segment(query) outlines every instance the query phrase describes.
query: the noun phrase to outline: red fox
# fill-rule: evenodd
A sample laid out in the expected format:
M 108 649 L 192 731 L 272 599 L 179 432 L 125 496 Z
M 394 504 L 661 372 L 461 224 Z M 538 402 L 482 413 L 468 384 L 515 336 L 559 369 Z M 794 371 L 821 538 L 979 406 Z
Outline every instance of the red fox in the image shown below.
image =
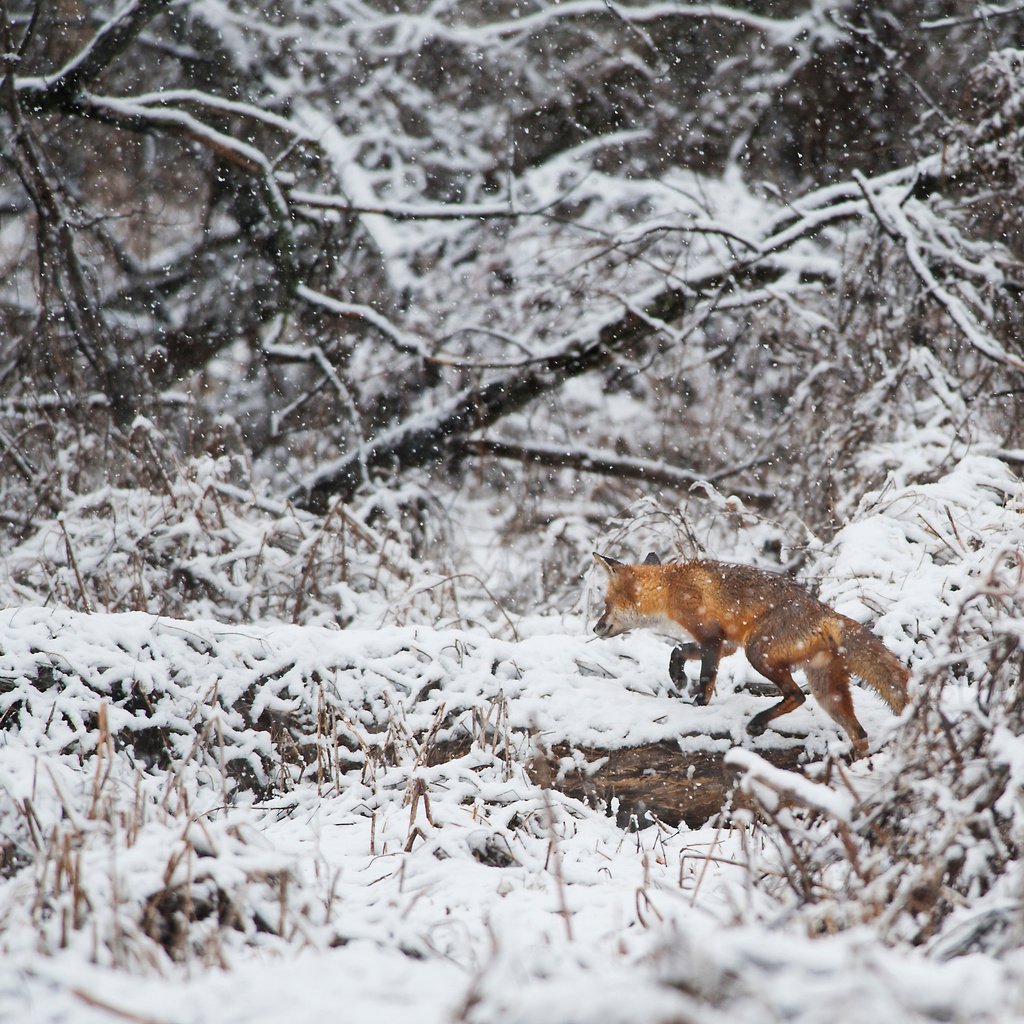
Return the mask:
M 670 676 L 677 686 L 685 686 L 685 661 L 699 658 L 701 665 L 695 703 L 706 705 L 713 695 L 720 658 L 742 646 L 751 665 L 778 687 L 784 699 L 751 719 L 746 730 L 755 737 L 763 733 L 769 722 L 801 705 L 806 700 L 791 671 L 802 667 L 818 704 L 849 734 L 855 758 L 868 752 L 867 735 L 854 713 L 850 689 L 850 675 L 857 675 L 873 688 L 897 715 L 907 703 L 908 669 L 863 625 L 823 604 L 787 578 L 749 566 L 700 559 L 663 566 L 652 552 L 643 564 L 625 564 L 595 553 L 594 560 L 609 574 L 604 612 L 593 630 L 601 637 L 611 637 L 638 627 L 648 627 L 690 641 L 675 648 L 670 659 Z

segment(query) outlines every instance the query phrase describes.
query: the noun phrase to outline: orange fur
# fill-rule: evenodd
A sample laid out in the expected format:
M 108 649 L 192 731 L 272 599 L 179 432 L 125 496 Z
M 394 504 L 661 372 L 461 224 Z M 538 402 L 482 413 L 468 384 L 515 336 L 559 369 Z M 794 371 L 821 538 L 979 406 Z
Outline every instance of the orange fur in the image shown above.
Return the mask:
M 707 703 L 713 695 L 719 660 L 723 655 L 743 646 L 751 665 L 778 687 L 784 699 L 750 721 L 748 731 L 758 736 L 770 721 L 798 707 L 806 699 L 791 672 L 802 667 L 818 704 L 848 733 L 857 757 L 867 752 L 867 736 L 854 713 L 850 691 L 850 675 L 860 676 L 899 714 L 906 703 L 909 671 L 866 627 L 822 604 L 791 580 L 753 567 L 705 560 L 665 565 L 647 563 L 629 566 L 595 554 L 595 559 L 609 575 L 604 612 L 594 630 L 605 638 L 646 626 L 689 641 L 674 649 L 669 672 L 676 684 L 685 682 L 685 660 L 698 659 L 702 662 L 697 702 Z

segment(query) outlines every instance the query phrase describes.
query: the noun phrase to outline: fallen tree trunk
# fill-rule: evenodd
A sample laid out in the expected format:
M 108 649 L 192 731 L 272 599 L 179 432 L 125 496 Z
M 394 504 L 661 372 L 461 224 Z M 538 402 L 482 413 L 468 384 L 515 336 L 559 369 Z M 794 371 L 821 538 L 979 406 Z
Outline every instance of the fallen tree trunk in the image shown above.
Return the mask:
M 716 737 L 710 737 L 708 750 L 682 750 L 676 742 L 666 741 L 616 749 L 580 748 L 561 742 L 531 759 L 527 769 L 534 782 L 608 811 L 622 828 L 645 827 L 653 818 L 669 826 L 685 825 L 693 829 L 703 826 L 732 801 L 737 773 L 725 763 L 727 750 L 711 748 Z M 804 746 L 759 749 L 761 758 L 776 767 L 799 772 Z M 427 763 L 432 766 L 465 756 L 470 751 L 470 743 L 459 741 L 436 744 Z M 581 767 L 565 768 L 570 760 Z
M 439 402 L 433 398 L 400 423 L 361 444 L 307 477 L 288 495 L 291 501 L 314 512 L 325 512 L 333 499 L 348 501 L 370 479 L 416 468 L 441 465 L 465 454 L 486 455 L 488 442 L 470 437 L 577 377 L 634 357 L 660 333 L 690 314 L 708 314 L 725 296 L 744 290 L 786 294 L 808 287 L 827 288 L 835 284 L 835 269 L 829 261 L 808 259 L 796 251 L 799 243 L 849 221 L 880 219 L 887 232 L 902 239 L 910 264 L 933 300 L 939 302 L 969 343 L 994 362 L 1020 369 L 1024 363 L 988 332 L 984 313 L 939 286 L 943 266 L 958 265 L 963 270 L 966 240 L 938 244 L 947 223 L 927 209 L 924 200 L 971 169 L 969 158 L 953 164 L 939 153 L 872 179 L 862 177 L 813 191 L 768 221 L 730 261 L 708 260 L 694 268 L 681 283 L 653 289 L 595 323 L 588 323 L 558 346 Z M 987 281 L 988 264 L 982 261 L 968 268 L 978 282 Z M 913 202 L 913 219 L 903 214 L 904 205 Z M 1008 290 L 1017 286 L 1007 279 L 999 286 Z
M 599 805 L 605 804 L 621 827 L 645 827 L 651 817 L 671 826 L 684 824 L 692 828 L 700 827 L 716 816 L 731 800 L 735 782 L 735 772 L 725 764 L 726 751 L 682 751 L 675 742 L 664 742 L 614 750 L 579 750 L 590 763 L 600 758 L 601 766 L 592 773 L 577 770 L 557 774 L 560 759 L 573 753 L 566 747 L 555 747 L 547 764 L 533 763 L 533 777 L 543 784 L 547 775 L 552 786 L 567 795 Z M 796 747 L 761 751 L 763 758 L 777 767 L 797 771 L 803 750 Z

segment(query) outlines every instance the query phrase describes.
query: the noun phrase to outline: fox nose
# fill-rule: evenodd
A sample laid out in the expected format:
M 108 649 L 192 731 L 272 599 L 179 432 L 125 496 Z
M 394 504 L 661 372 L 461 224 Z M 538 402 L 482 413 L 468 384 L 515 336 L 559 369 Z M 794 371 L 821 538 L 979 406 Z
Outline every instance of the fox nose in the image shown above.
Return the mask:
M 595 625 L 594 630 L 595 634 L 602 637 L 605 636 L 608 631 L 608 624 L 606 620 L 606 616 L 602 616 Z

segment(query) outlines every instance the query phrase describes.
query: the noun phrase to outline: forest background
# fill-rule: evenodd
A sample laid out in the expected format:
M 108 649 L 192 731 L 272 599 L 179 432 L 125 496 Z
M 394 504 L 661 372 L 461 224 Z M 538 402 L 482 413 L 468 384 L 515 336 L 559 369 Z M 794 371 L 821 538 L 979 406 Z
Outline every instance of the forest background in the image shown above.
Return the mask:
M 322 999 L 399 1003 L 420 1019 L 677 1020 L 699 1012 L 760 1019 L 1010 1019 L 1024 1007 L 1022 930 L 1022 422 L 1024 418 L 1024 8 L 1021 4 L 551 0 L 0 1 L 0 602 L 0 945 L 12 955 L 0 996 L 47 1019 L 218 1019 L 227 982 L 269 957 L 300 965 L 275 981 L 291 1000 L 333 963 Z M 841 742 L 819 712 L 801 711 L 790 734 L 740 753 L 753 673 L 732 662 L 711 719 L 666 694 L 667 649 L 651 637 L 587 645 L 596 591 L 587 575 L 594 548 L 620 558 L 710 556 L 783 571 L 877 630 L 914 671 L 912 706 L 895 729 L 871 711 L 872 764 L 844 767 Z M 656 744 L 729 761 L 743 792 L 704 828 L 565 792 L 568 778 L 598 778 L 603 757 Z M 351 847 L 304 838 L 308 812 L 351 827 Z M 503 876 L 483 899 L 458 889 L 466 865 Z M 550 899 L 500 928 L 501 907 L 536 891 Z M 807 778 L 758 758 L 775 750 L 801 750 Z M 168 1008 L 163 984 L 185 976 L 187 1009 Z M 247 1017 L 275 1011 L 252 974 Z M 372 862 L 387 855 L 402 865 L 371 891 Z M 424 880 L 416 913 L 399 898 L 418 870 Z M 728 931 L 718 954 L 703 947 L 709 920 Z M 786 933 L 778 963 L 751 951 Z M 883 949 L 908 958 L 881 984 Z M 461 921 L 459 937 L 437 941 L 441 918 Z M 582 927 L 605 937 L 583 956 Z M 817 977 L 825 996 L 793 1001 Z M 958 985 L 973 970 L 991 985 Z

